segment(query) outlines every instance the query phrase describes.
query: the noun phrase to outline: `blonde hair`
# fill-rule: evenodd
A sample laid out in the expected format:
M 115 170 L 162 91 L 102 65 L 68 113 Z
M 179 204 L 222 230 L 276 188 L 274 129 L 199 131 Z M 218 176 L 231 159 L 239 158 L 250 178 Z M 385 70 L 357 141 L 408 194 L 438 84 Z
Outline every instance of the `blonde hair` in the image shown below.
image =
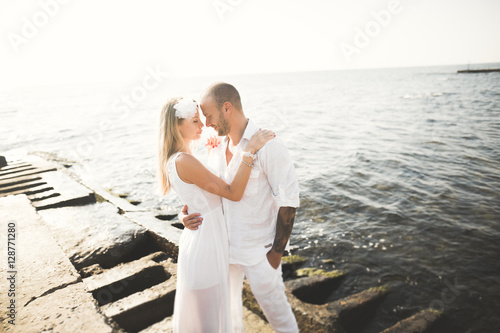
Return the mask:
M 171 156 L 182 150 L 184 145 L 184 141 L 178 127 L 184 120 L 184 119 L 176 117 L 175 112 L 176 111 L 174 107 L 181 98 L 180 97 L 176 97 L 170 99 L 163 107 L 160 114 L 159 141 L 158 150 L 158 164 L 157 175 L 160 194 L 164 195 L 171 189 L 171 183 L 168 174 L 168 162 Z

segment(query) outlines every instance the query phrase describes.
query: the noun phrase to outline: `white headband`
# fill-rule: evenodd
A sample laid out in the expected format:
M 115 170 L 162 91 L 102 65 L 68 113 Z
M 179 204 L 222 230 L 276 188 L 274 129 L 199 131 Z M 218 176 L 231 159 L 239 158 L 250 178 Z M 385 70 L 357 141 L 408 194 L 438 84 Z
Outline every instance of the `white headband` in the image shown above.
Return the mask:
M 189 119 L 194 117 L 197 111 L 197 103 L 190 98 L 184 98 L 184 97 L 178 101 L 174 106 L 175 112 L 176 117 L 180 118 Z

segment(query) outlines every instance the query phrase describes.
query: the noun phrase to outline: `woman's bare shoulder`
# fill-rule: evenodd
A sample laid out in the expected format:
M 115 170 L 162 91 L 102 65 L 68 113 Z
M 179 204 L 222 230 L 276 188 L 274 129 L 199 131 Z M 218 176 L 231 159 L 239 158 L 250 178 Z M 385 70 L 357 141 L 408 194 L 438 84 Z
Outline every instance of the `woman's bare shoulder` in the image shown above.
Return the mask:
M 186 167 L 190 166 L 193 167 L 197 166 L 201 164 L 199 160 L 195 157 L 192 155 L 188 153 L 180 153 L 176 160 L 176 165 L 182 167 L 182 166 Z

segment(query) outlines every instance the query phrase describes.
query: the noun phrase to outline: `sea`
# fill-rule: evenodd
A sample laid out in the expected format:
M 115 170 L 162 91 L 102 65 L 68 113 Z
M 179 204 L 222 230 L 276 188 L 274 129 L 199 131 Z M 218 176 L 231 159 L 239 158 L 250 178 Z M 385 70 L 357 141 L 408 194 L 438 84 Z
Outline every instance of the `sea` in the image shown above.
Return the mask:
M 144 84 L 149 68 L 129 82 L 16 88 L 1 90 L 0 95 L 0 155 L 13 155 L 25 152 L 45 152 L 64 160 L 78 176 L 125 197 L 146 210 L 159 211 L 180 210 L 181 204 L 175 194 L 159 195 L 155 182 L 157 140 L 160 108 L 170 96 L 188 96 L 197 98 L 205 87 L 216 81 L 226 81 L 236 86 L 240 93 L 245 114 L 260 127 L 272 129 L 286 144 L 294 161 L 301 192 L 301 201 L 291 238 L 292 253 L 308 258 L 304 266 L 347 272 L 339 288 L 328 297 L 330 301 L 376 286 L 385 285 L 391 290 L 361 332 L 378 332 L 421 310 L 433 308 L 444 312 L 441 318 L 432 328 L 431 332 L 500 332 L 500 72 L 458 75 L 457 71 L 468 66 L 444 66 L 180 78 L 161 77 Z M 214 131 L 205 127 L 203 137 L 194 147 L 200 159 L 206 158 L 204 139 Z M 499 68 L 500 64 L 482 64 L 470 68 Z

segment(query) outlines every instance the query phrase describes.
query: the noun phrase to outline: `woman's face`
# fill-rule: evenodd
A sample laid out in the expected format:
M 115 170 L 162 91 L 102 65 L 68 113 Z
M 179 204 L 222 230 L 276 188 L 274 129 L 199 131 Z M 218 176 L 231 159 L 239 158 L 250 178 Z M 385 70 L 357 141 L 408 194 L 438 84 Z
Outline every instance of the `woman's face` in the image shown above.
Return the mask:
M 200 139 L 202 131 L 203 125 L 202 120 L 201 122 L 199 114 L 198 109 L 194 117 L 190 119 L 184 119 L 180 125 L 178 125 L 179 130 L 181 134 L 184 139 L 196 140 Z

